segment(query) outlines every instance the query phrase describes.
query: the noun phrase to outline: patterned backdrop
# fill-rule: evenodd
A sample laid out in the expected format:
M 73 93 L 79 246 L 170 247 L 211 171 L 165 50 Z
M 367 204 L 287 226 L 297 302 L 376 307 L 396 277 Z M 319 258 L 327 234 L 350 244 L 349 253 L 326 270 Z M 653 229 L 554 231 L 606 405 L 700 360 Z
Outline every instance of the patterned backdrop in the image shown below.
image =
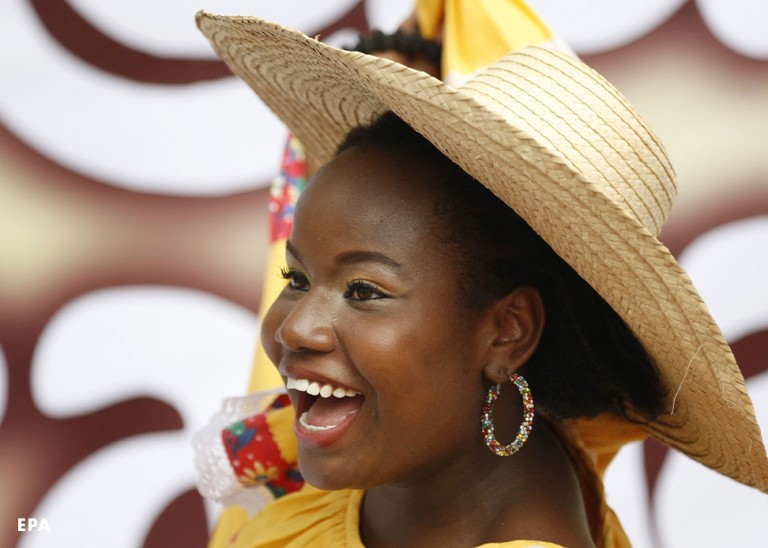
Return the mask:
M 259 300 L 267 246 L 267 185 L 277 166 L 285 132 L 273 116 L 218 62 L 192 22 L 196 9 L 261 15 L 324 37 L 335 45 L 351 43 L 354 29 L 393 28 L 411 9 L 411 0 L 157 1 L 148 0 L 2 0 L 0 16 L 0 546 L 67 547 L 203 546 L 217 509 L 205 506 L 195 491 L 190 439 L 226 397 L 246 390 L 256 338 Z M 680 198 L 661 237 L 689 271 L 732 344 L 747 378 L 761 424 L 768 425 L 768 35 L 768 4 L 754 0 L 650 0 L 628 3 L 605 0 L 539 0 L 530 2 L 571 46 L 626 94 L 666 142 L 680 177 Z M 765 545 L 768 499 L 653 443 L 628 447 L 608 474 L 608 492 L 637 547 Z

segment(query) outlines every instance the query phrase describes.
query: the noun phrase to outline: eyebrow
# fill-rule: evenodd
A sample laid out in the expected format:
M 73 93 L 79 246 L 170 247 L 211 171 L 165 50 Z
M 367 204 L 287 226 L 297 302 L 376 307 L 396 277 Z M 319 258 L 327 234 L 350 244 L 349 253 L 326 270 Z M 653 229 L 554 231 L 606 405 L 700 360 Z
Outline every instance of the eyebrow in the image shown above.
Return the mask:
M 390 257 L 382 253 L 373 251 L 361 251 L 354 250 L 339 254 L 336 258 L 336 261 L 341 264 L 352 264 L 368 262 L 374 262 L 383 264 L 390 267 L 398 269 L 402 268 L 401 264 Z
M 390 257 L 382 253 L 373 251 L 355 250 L 339 253 L 335 258 L 337 263 L 344 265 L 368 262 L 373 262 L 382 264 L 394 268 L 400 269 L 403 266 L 398 262 Z M 300 262 L 302 261 L 300 254 L 290 240 L 286 240 L 286 247 L 287 251 Z
M 290 240 L 286 240 L 286 249 L 288 253 L 289 253 L 300 262 L 302 262 L 301 257 L 301 256 L 298 252 L 295 247 L 291 242 Z

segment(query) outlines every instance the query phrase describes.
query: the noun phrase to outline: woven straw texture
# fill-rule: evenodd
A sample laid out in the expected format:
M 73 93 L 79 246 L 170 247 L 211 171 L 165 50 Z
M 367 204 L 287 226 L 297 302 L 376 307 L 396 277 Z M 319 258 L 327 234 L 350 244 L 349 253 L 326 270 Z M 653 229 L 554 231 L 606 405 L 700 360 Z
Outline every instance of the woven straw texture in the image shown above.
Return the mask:
M 667 412 L 646 427 L 651 435 L 713 469 L 768 493 L 768 460 L 744 381 L 727 343 L 690 280 L 656 236 L 668 214 L 676 192 L 673 169 L 661 144 L 618 91 L 593 70 L 571 57 L 549 49 L 530 47 L 515 51 L 460 88 L 454 90 L 437 79 L 387 60 L 332 48 L 285 27 L 248 17 L 225 17 L 199 13 L 197 24 L 232 71 L 246 82 L 285 123 L 319 162 L 327 161 L 351 128 L 369 123 L 386 110 L 393 110 L 461 167 L 494 192 L 531 225 L 625 320 L 657 364 L 668 394 Z

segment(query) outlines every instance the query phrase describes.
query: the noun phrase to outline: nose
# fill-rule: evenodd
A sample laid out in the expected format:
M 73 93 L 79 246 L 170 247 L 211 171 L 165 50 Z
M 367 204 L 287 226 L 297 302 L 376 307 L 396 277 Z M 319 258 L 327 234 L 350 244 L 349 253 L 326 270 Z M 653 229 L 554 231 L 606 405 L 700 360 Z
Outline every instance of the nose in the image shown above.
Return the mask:
M 284 348 L 293 352 L 309 351 L 326 353 L 332 351 L 335 346 L 335 337 L 332 322 L 332 317 L 329 304 L 309 293 L 294 304 L 284 317 L 275 333 L 275 340 Z

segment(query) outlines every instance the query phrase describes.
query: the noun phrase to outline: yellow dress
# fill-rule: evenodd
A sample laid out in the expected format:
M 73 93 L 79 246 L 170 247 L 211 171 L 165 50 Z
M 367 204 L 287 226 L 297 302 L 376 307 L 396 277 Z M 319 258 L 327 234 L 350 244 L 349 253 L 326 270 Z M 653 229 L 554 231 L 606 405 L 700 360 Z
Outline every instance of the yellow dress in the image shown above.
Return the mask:
M 299 490 L 283 496 L 267 504 L 254 517 L 249 518 L 245 512 L 231 509 L 219 523 L 209 545 L 215 547 L 281 548 L 286 547 L 363 547 L 359 534 L 359 516 L 364 490 L 322 491 L 305 483 Z M 645 438 L 645 433 L 638 427 L 614 415 L 606 414 L 593 419 L 574 421 L 556 425 L 570 454 L 579 481 L 593 539 L 599 548 L 627 548 L 631 546 L 616 516 L 606 503 L 602 480 L 605 469 L 621 447 L 627 443 Z M 295 464 L 297 455 L 296 441 L 293 432 L 294 411 L 290 406 L 271 411 L 266 417 L 273 439 L 286 462 Z M 551 548 L 556 544 L 533 540 L 510 540 L 510 542 L 483 544 L 483 548 L 495 546 L 510 548 L 542 546 Z
M 306 484 L 301 490 L 286 496 L 267 505 L 261 513 L 238 532 L 231 541 L 230 546 L 240 548 L 363 548 L 359 533 L 359 512 L 364 492 L 359 490 L 321 491 Z M 540 547 L 545 548 L 556 548 L 560 546 L 551 543 L 519 540 L 510 542 L 482 544 L 481 548 L 501 547 L 506 548 Z

